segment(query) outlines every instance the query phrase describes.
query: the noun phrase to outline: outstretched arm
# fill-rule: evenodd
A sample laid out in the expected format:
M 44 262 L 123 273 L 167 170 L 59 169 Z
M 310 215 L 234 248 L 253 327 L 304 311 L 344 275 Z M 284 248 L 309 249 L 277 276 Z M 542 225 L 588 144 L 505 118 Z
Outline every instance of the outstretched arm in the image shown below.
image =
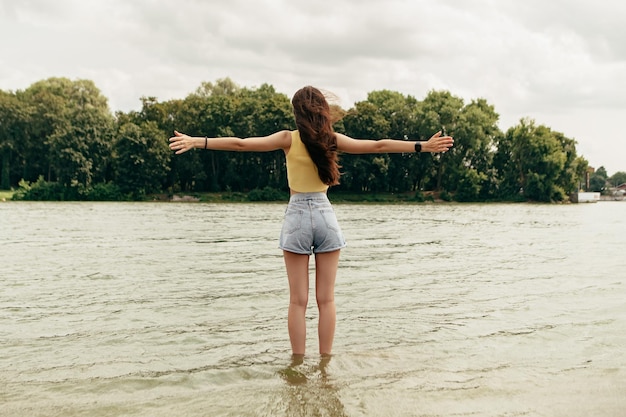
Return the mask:
M 421 152 L 429 152 L 434 153 L 445 152 L 453 145 L 454 141 L 452 137 L 448 136 L 441 136 L 441 132 L 437 132 L 427 141 L 410 141 L 389 139 L 373 140 L 368 140 L 354 139 L 345 135 L 337 133 L 337 142 L 338 150 L 346 153 L 357 154 L 382 153 L 411 153 L 416 151 L 416 143 L 421 144 Z
M 177 154 L 181 154 L 193 148 L 217 150 L 260 152 L 264 152 L 289 148 L 291 144 L 291 132 L 284 130 L 265 137 L 252 137 L 244 139 L 235 137 L 210 138 L 206 137 L 192 137 L 182 133 L 175 131 L 174 136 L 169 139 L 170 144 L 169 147 Z

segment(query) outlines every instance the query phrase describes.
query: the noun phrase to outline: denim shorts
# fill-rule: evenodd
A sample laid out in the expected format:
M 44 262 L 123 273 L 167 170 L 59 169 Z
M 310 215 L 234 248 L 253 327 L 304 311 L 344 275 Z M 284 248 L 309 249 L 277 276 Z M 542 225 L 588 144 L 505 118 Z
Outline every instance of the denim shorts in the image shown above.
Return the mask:
M 299 193 L 291 195 L 285 214 L 279 242 L 279 249 L 299 254 L 306 254 L 331 252 L 345 247 L 346 243 L 337 220 L 332 206 L 325 193 L 321 192 L 314 193 Z

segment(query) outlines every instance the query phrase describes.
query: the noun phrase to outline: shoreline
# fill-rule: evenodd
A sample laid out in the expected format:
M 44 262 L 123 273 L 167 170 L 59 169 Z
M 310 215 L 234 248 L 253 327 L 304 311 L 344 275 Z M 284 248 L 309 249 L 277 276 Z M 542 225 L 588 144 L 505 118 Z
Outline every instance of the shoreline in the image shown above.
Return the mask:
M 555 202 L 542 202 L 519 199 L 472 201 L 463 202 L 454 200 L 452 195 L 442 192 L 427 191 L 419 193 L 413 192 L 396 193 L 384 192 L 380 193 L 370 192 L 359 193 L 336 191 L 330 190 L 328 194 L 329 200 L 334 204 L 420 204 L 518 204 L 522 203 L 531 204 L 588 204 L 585 202 L 575 203 L 570 200 Z M 31 200 L 18 200 L 16 201 L 81 202 L 142 202 L 205 203 L 283 203 L 289 201 L 289 193 L 285 191 L 274 190 L 270 193 L 259 192 L 259 190 L 253 190 L 246 192 L 201 192 L 179 193 L 156 193 L 147 195 L 141 200 L 128 199 L 124 200 Z M 12 198 L 17 190 L 0 190 L 0 203 L 14 201 Z M 611 196 L 603 196 L 596 202 L 619 201 L 626 201 L 626 199 L 617 199 Z
M 449 198 L 445 199 L 441 197 L 440 193 L 431 191 L 418 194 L 414 192 L 398 193 L 354 193 L 335 191 L 329 191 L 328 196 L 330 201 L 334 204 L 405 204 L 409 205 L 420 204 L 518 204 L 522 203 L 529 204 L 573 204 L 569 201 L 559 202 L 539 202 L 524 200 L 499 200 L 464 202 L 459 202 Z M 269 199 L 257 199 L 253 192 L 193 192 L 191 193 L 159 193 L 147 195 L 141 200 L 62 200 L 66 202 L 150 202 L 177 203 L 214 203 L 218 204 L 247 203 L 284 203 L 289 201 L 289 193 L 285 192 L 276 193 Z M 0 202 L 10 202 L 15 191 L 0 190 Z M 56 202 L 60 200 L 39 200 L 41 201 Z

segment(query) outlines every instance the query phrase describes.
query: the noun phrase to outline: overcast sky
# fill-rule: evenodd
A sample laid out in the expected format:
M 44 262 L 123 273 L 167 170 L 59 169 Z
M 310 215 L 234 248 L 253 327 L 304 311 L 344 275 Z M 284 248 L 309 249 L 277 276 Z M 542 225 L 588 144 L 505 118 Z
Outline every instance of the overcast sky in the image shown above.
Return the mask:
M 504 131 L 526 116 L 578 140 L 577 150 L 596 168 L 604 164 L 609 174 L 626 170 L 626 24 L 626 1 L 616 0 L 293 0 L 0 0 L 0 89 L 15 91 L 52 76 L 92 80 L 108 99 L 112 110 L 139 110 L 141 96 L 155 96 L 161 101 L 188 96 L 203 82 L 229 77 L 242 87 L 256 87 L 267 82 L 290 97 L 299 87 L 309 84 L 333 91 L 347 110 L 373 90 L 388 89 L 423 99 L 430 90 L 447 90 L 466 101 L 484 97 L 500 115 L 500 126 Z

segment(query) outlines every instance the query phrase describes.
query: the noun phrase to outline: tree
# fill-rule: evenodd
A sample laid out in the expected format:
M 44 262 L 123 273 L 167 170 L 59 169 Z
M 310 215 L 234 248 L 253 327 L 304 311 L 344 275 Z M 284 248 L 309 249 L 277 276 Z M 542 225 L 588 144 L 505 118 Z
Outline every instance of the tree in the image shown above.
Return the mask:
M 557 195 L 553 196 L 553 200 L 561 200 L 573 193 L 578 191 L 580 179 L 584 177 L 588 164 L 584 158 L 579 158 L 576 151 L 576 140 L 566 137 L 562 132 L 551 131 L 560 144 L 562 150 L 565 155 L 565 159 L 564 164 L 555 182 L 557 193 L 561 192 L 564 197 L 559 199 Z
M 242 89 L 233 81 L 228 77 L 225 78 L 219 79 L 214 83 L 210 82 L 202 82 L 200 86 L 195 91 L 194 95 L 201 97 L 220 96 L 218 95 L 227 96 L 232 96 Z
M 213 137 L 220 136 L 234 136 L 231 125 L 236 102 L 232 94 L 239 89 L 226 81 L 226 86 L 218 88 L 209 83 L 204 83 L 195 93 L 188 96 L 182 101 L 175 117 L 176 129 L 192 135 Z M 175 188 L 179 187 L 183 190 L 201 190 L 218 191 L 227 186 L 223 181 L 224 173 L 228 171 L 228 161 L 229 156 L 227 152 L 206 151 L 201 153 L 190 152 L 172 159 L 173 179 L 175 184 Z
M 383 138 L 404 139 L 408 137 L 415 139 L 419 138 L 418 130 L 416 124 L 418 101 L 411 96 L 405 96 L 400 93 L 387 90 L 369 92 L 366 101 L 356 103 L 354 107 L 347 112 L 340 125 L 340 130 L 353 137 L 364 139 L 378 139 Z M 376 191 L 399 192 L 417 188 L 419 174 L 411 172 L 411 160 L 417 157 L 413 154 L 382 154 L 380 155 L 342 155 L 341 160 L 343 175 L 341 181 L 340 189 L 355 191 Z
M 259 88 L 251 89 L 245 88 L 238 91 L 234 96 L 234 112 L 231 127 L 236 136 L 244 137 L 255 136 L 264 136 L 282 130 L 291 130 L 295 128 L 295 124 L 289 98 L 285 95 L 276 92 L 273 86 L 264 83 Z M 239 178 L 243 186 L 251 189 L 269 187 L 279 189 L 287 189 L 285 159 L 283 152 L 271 152 L 269 153 L 237 153 L 231 154 L 231 160 L 236 164 Z
M 595 172 L 595 174 L 605 179 L 605 180 L 608 179 L 608 174 L 604 166 L 600 166 Z
M 30 115 L 29 108 L 18 97 L 15 93 L 7 92 L 0 90 L 0 188 L 7 189 L 17 185 L 18 182 L 22 177 L 24 166 L 24 150 L 27 140 L 28 128 L 30 124 Z
M 616 187 L 622 184 L 626 183 L 626 172 L 622 171 L 618 171 L 610 177 L 609 176 L 608 180 L 611 185 Z
M 367 100 L 368 101 L 357 102 L 354 108 L 348 111 L 343 121 L 343 125 L 347 135 L 361 139 L 376 139 L 388 136 L 390 125 L 389 120 L 382 114 L 381 114 L 377 105 Z M 384 181 L 375 174 L 377 172 L 380 176 L 380 171 L 373 168 L 375 155 L 355 155 L 341 154 L 340 159 L 343 174 L 341 180 L 340 188 L 345 190 L 354 191 L 369 191 L 380 188 Z
M 242 88 L 228 78 L 203 83 L 187 98 L 161 102 L 155 97 L 141 97 L 142 110 L 111 115 L 105 98 L 91 81 L 51 78 L 34 83 L 23 92 L 0 92 L 0 188 L 16 186 L 20 178 L 43 186 L 46 181 L 53 182 L 41 195 L 59 193 L 60 198 L 82 198 L 99 186 L 99 194 L 115 194 L 117 185 L 136 196 L 166 189 L 170 191 L 247 191 L 253 189 L 286 189 L 285 159 L 283 153 L 191 152 L 172 158 L 166 141 L 175 129 L 196 136 L 263 136 L 279 130 L 295 128 L 288 96 L 276 92 L 273 86 L 264 84 L 257 88 Z M 333 112 L 344 117 L 334 124 L 335 130 L 353 137 L 368 139 L 388 138 L 425 140 L 442 128 L 455 137 L 455 145 L 447 154 L 433 156 L 413 154 L 341 155 L 342 177 L 338 190 L 396 192 L 433 190 L 450 193 L 457 201 L 480 201 L 492 198 L 517 199 L 522 198 L 540 201 L 561 200 L 579 187 L 588 170 L 588 162 L 576 153 L 576 141 L 526 118 L 503 134 L 497 126 L 498 114 L 484 99 L 473 100 L 467 105 L 448 91 L 430 91 L 423 101 L 388 89 L 369 92 L 366 100 L 357 103 L 348 111 L 332 105 Z M 610 178 L 601 166 L 590 178 L 590 189 L 602 190 L 626 181 L 626 174 L 620 171 Z
M 421 139 L 417 123 L 417 114 L 419 103 L 413 96 L 403 94 L 387 90 L 380 90 L 368 94 L 368 101 L 375 105 L 379 114 L 383 116 L 388 122 L 388 131 L 382 136 L 394 139 Z M 384 183 L 377 185 L 377 189 L 389 192 L 402 192 L 410 190 L 416 191 L 419 174 L 411 171 L 412 164 L 419 156 L 412 153 L 404 154 L 385 154 L 373 156 L 372 162 L 375 178 L 382 178 Z
M 117 140 L 115 144 L 116 164 L 116 173 L 115 182 L 123 192 L 135 198 L 140 198 L 149 193 L 162 192 L 169 168 L 170 152 L 167 141 L 167 137 L 163 131 L 159 130 L 155 122 L 149 121 L 139 125 L 129 122 L 120 126 Z
M 510 128 L 498 144 L 497 159 L 499 172 L 503 174 L 504 191 L 512 194 L 519 190 L 524 197 L 531 200 L 542 201 L 560 200 L 564 198 L 564 192 L 557 181 L 564 167 L 567 158 L 557 134 L 544 126 L 535 126 L 534 120 L 522 119 L 518 125 Z
M 583 190 L 587 191 L 587 183 L 588 177 L 587 177 L 589 170 L 589 164 L 587 160 L 581 156 L 577 156 L 574 162 L 575 169 L 577 174 L 578 182 L 578 188 L 574 191 Z
M 483 99 L 478 99 L 463 107 L 460 111 L 460 116 L 454 131 L 455 145 L 446 156 L 449 174 L 448 190 L 455 193 L 455 199 L 459 201 L 476 201 L 488 199 L 493 196 L 498 185 L 496 173 L 493 169 L 494 146 L 496 141 L 502 134 L 497 125 L 499 116 L 495 111 L 494 107 L 490 105 Z
M 417 118 L 418 133 L 415 137 L 426 140 L 435 132 L 445 129 L 447 134 L 455 135 L 463 105 L 463 99 L 453 96 L 449 91 L 431 91 L 418 107 Z M 451 169 L 454 163 L 449 161 L 455 158 L 453 154 L 461 151 L 456 151 L 457 143 L 447 154 L 438 154 L 431 158 L 420 157 L 421 167 L 428 180 L 427 187 L 437 191 L 455 189 L 454 182 L 458 175 Z
M 606 188 L 606 184 L 608 179 L 608 175 L 606 170 L 602 165 L 591 175 L 589 181 L 589 185 L 590 191 L 597 192 L 603 192 Z
M 128 123 L 134 124 L 139 126 L 149 122 L 155 123 L 160 131 L 167 136 L 171 136 L 176 129 L 185 131 L 180 125 L 181 116 L 184 112 L 183 100 L 176 99 L 160 103 L 156 97 L 141 97 L 142 108 L 139 112 L 133 111 L 127 113 L 117 112 L 116 117 L 117 132 L 120 127 Z M 186 169 L 192 172 L 199 172 L 200 168 L 188 163 L 190 157 L 199 155 L 192 155 L 193 153 L 187 153 L 177 158 L 170 158 L 169 163 L 167 180 L 164 185 L 166 189 L 173 192 L 177 192 L 180 188 L 177 175 L 178 172 L 184 172 Z
M 589 190 L 593 192 L 601 192 L 605 190 L 606 186 L 606 179 L 604 179 L 601 175 L 593 174 L 590 176 L 589 185 Z
M 33 108 L 33 122 L 29 131 L 28 149 L 25 153 L 28 167 L 26 180 L 44 174 L 48 181 L 58 180 L 64 186 L 88 188 L 92 182 L 105 180 L 110 154 L 110 146 L 113 128 L 113 119 L 108 107 L 107 100 L 96 87 L 92 81 L 86 80 L 72 81 L 66 78 L 51 78 L 34 83 L 19 96 Z

